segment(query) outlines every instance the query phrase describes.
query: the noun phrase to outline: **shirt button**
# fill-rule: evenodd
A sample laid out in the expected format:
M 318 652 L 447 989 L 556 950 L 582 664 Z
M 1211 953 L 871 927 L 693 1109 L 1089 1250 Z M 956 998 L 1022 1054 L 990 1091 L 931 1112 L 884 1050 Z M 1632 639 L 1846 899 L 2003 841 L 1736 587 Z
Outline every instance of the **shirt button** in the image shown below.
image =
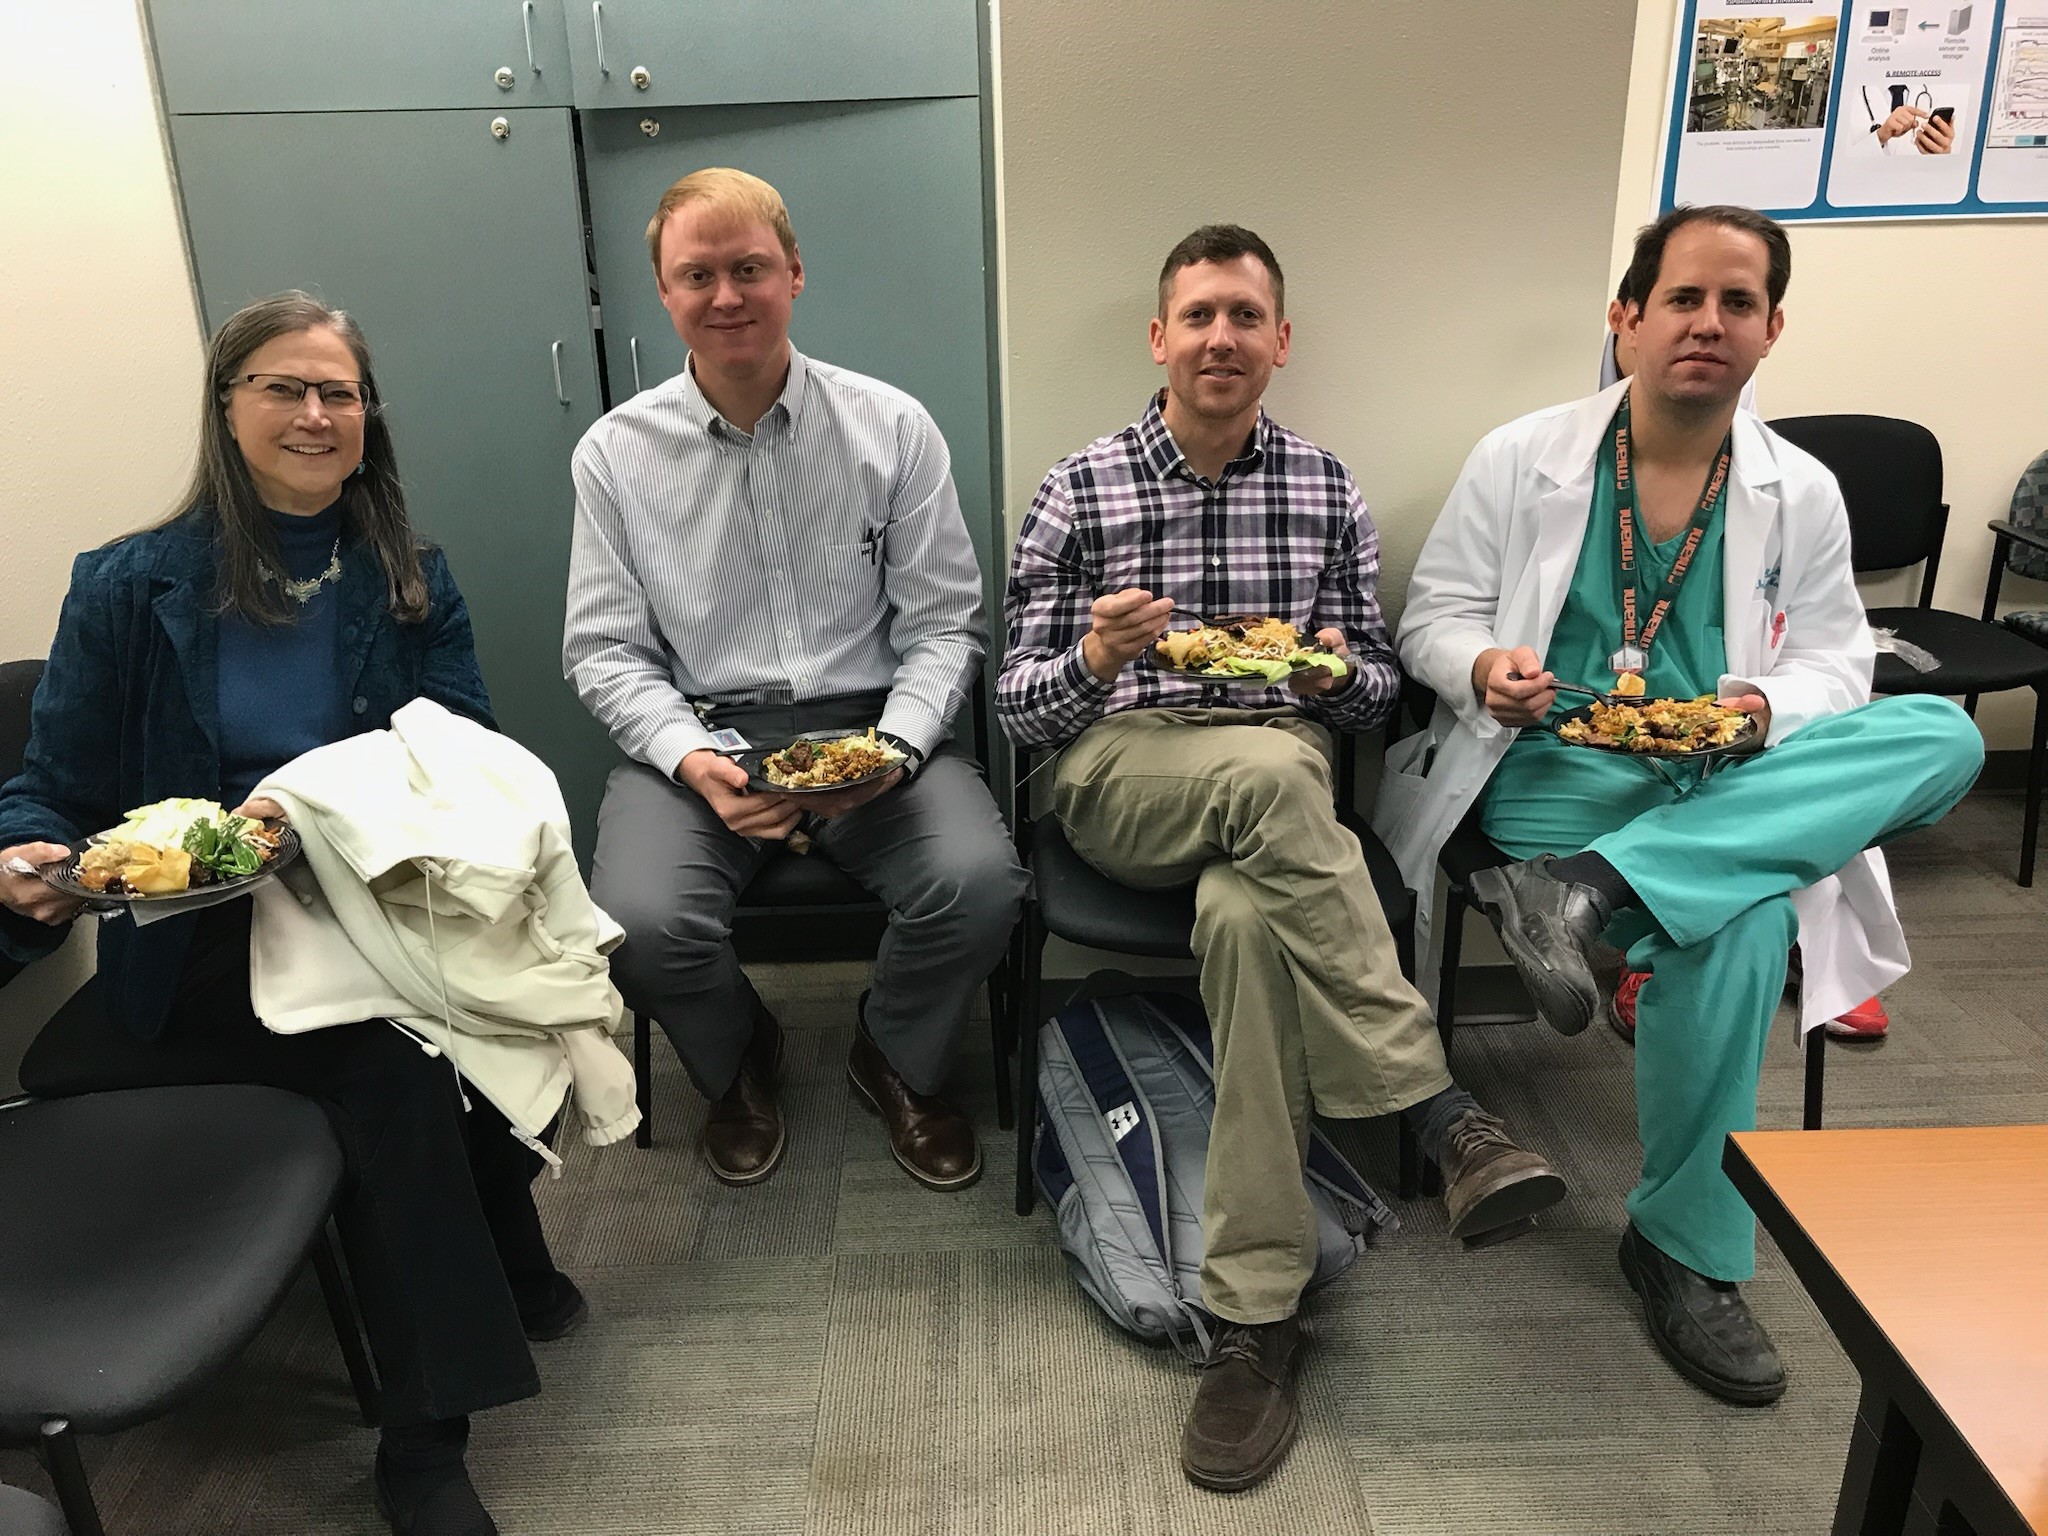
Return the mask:
M 352 703 L 352 709 L 355 714 L 360 715 L 365 713 L 367 709 L 367 698 L 362 696 L 356 696 Z
M 785 630 L 785 638 L 793 640 L 796 638 L 796 632 L 793 630 Z
M 1212 556 L 1211 563 L 1212 567 L 1220 567 L 1223 563 L 1220 556 Z

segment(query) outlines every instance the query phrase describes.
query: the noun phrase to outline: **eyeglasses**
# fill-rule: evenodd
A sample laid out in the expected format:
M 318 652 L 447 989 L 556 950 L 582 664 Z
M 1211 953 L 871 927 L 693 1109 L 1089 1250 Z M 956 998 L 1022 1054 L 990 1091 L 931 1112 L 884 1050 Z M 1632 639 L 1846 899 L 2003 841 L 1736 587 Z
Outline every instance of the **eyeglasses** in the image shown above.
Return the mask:
M 368 407 L 367 387 L 359 381 L 345 380 L 309 381 L 288 375 L 268 373 L 251 373 L 232 380 L 231 384 L 248 386 L 256 403 L 263 408 L 282 411 L 297 409 L 309 389 L 317 391 L 322 408 L 335 415 L 361 415 Z

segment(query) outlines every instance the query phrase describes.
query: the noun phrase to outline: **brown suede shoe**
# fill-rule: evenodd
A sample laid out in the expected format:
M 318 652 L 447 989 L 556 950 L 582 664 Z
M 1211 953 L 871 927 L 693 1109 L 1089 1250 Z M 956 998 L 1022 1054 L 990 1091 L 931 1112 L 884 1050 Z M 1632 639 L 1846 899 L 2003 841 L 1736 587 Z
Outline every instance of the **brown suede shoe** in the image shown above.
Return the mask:
M 754 1033 L 731 1089 L 712 1105 L 702 1136 L 702 1152 L 715 1177 L 732 1186 L 750 1185 L 766 1179 L 780 1163 L 786 1143 L 786 1131 L 774 1096 L 782 1054 L 782 1033 L 778 1022 L 764 1009 L 757 1012 Z
M 913 1179 L 937 1191 L 964 1188 L 978 1180 L 983 1166 L 975 1134 L 965 1116 L 938 1098 L 918 1093 L 902 1080 L 869 1035 L 863 1022 L 858 1024 L 848 1060 L 848 1077 L 855 1089 L 884 1122 L 895 1159 Z
M 1251 1487 L 1270 1475 L 1282 1462 L 1295 1439 L 1300 1421 L 1292 1378 L 1302 1343 L 1298 1316 L 1268 1324 L 1250 1325 L 1225 1322 L 1214 1356 L 1204 1370 L 1183 1431 L 1181 1461 L 1186 1476 L 1201 1487 L 1235 1492 Z
M 1444 1195 L 1452 1235 L 1477 1244 L 1516 1236 L 1530 1228 L 1527 1219 L 1562 1200 L 1567 1190 L 1564 1181 L 1541 1155 L 1519 1148 L 1507 1137 L 1503 1121 L 1476 1108 L 1463 1115 L 1448 1131 L 1443 1165 Z

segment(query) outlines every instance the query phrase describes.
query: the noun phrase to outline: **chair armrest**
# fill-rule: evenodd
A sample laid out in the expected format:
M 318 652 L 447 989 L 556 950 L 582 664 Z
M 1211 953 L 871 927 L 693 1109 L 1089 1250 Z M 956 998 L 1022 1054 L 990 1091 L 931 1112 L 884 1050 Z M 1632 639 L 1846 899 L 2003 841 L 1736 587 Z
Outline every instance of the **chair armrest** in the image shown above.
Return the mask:
M 2025 528 L 2006 520 L 1990 520 L 1985 526 L 1994 533 L 1995 541 L 1987 574 L 1987 581 L 1981 621 L 1990 624 L 1995 618 L 2011 541 L 2016 541 L 2038 551 L 2048 552 L 2048 534 Z
M 1990 520 L 1986 525 L 1988 529 L 1998 535 L 2000 542 L 2006 539 L 2015 540 L 2039 551 L 2048 552 L 2048 532 L 2025 528 L 2005 520 Z

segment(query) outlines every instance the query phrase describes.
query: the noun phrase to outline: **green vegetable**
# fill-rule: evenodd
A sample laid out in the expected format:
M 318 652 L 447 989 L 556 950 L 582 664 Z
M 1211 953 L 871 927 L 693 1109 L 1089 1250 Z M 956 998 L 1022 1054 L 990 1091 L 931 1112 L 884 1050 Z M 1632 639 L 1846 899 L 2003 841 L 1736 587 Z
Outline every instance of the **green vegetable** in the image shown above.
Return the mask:
M 1331 652 L 1298 650 L 1283 659 L 1232 657 L 1220 659 L 1205 670 L 1209 675 L 1230 676 L 1262 676 L 1276 684 L 1286 681 L 1293 673 L 1318 666 L 1328 668 L 1334 677 L 1343 677 L 1349 671 L 1345 660 Z
M 260 869 L 263 861 L 260 852 L 247 838 L 246 831 L 253 824 L 246 818 L 226 814 L 218 821 L 198 820 L 189 828 L 183 840 L 183 849 L 222 879 L 252 875 Z

